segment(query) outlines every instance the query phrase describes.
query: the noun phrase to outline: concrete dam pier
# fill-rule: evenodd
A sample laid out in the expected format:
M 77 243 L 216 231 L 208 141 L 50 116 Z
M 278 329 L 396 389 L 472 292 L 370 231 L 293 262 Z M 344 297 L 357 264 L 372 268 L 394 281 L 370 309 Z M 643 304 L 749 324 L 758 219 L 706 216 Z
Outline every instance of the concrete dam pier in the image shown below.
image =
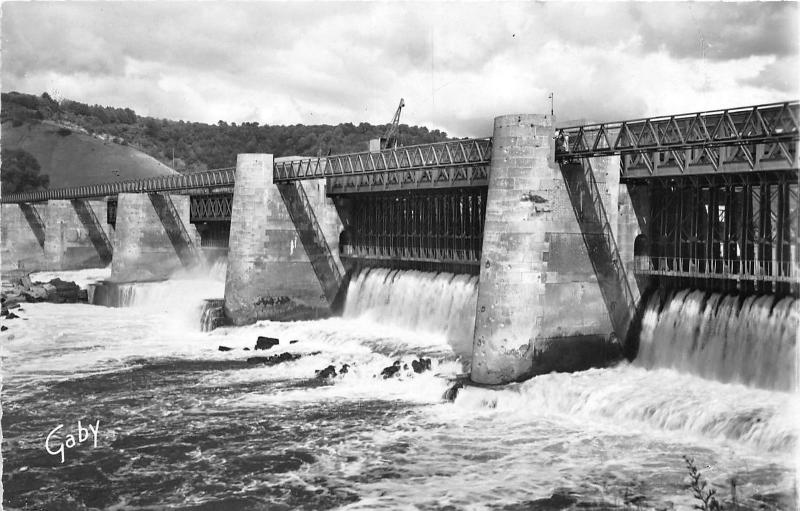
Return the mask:
M 704 306 L 712 293 L 714 303 L 767 294 L 775 299 L 797 298 L 800 285 L 798 242 L 798 101 L 600 124 L 558 123 L 551 115 L 519 114 L 496 116 L 491 137 L 313 158 L 240 153 L 234 168 L 116 183 L 2 195 L 2 257 L 4 269 L 61 270 L 112 265 L 112 283 L 164 279 L 178 269 L 207 266 L 220 257 L 228 257 L 222 311 L 228 323 L 242 325 L 258 321 L 321 318 L 341 313 L 350 280 L 374 268 L 462 274 L 477 280 L 470 379 L 480 384 L 503 384 L 554 371 L 576 371 L 636 355 L 643 314 L 657 309 L 670 291 L 693 289 L 692 300 Z

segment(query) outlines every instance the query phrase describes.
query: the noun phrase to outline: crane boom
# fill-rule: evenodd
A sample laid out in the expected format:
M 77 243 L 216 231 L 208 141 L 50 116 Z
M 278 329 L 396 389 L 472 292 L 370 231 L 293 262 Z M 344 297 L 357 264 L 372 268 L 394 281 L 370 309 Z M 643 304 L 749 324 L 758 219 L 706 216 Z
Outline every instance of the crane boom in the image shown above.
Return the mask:
M 399 122 L 402 108 L 405 106 L 404 99 L 401 98 L 393 119 L 386 131 L 383 137 L 382 149 L 395 148 L 398 146 Z

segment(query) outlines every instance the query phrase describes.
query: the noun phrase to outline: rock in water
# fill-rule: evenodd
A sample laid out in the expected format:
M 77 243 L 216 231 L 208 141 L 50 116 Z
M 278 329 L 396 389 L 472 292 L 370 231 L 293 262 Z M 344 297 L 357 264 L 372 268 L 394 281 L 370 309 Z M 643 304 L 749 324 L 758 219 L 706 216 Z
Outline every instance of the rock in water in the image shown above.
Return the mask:
M 232 349 L 232 348 L 225 346 L 220 345 L 218 348 L 219 351 L 224 352 L 231 351 Z
M 300 342 L 297 340 L 291 340 L 290 339 L 289 344 L 294 344 Z
M 321 371 L 317 371 L 317 378 L 323 379 L 327 378 L 336 377 L 337 375 L 335 367 L 336 366 L 330 365 Z
M 43 301 L 51 299 L 51 293 L 53 298 L 56 298 L 56 287 L 48 284 L 42 285 L 33 285 L 28 289 L 22 292 L 23 296 L 29 301 L 34 302 Z
M 274 346 L 279 345 L 279 339 L 269 337 L 259 336 L 256 343 L 255 350 L 267 350 Z
M 301 358 L 301 354 L 293 354 L 286 352 L 278 355 L 274 355 L 269 357 L 251 357 L 247 359 L 247 363 L 252 364 L 262 364 L 271 366 L 276 365 L 280 363 L 291 361 Z
M 57 303 L 72 303 L 79 302 L 81 297 L 80 288 L 76 283 L 65 281 L 58 278 L 51 280 L 43 286 L 47 291 L 47 300 Z
M 4 325 L 3 325 L 1 326 L 0 327 L 0 331 L 4 331 L 8 330 L 8 327 Z
M 394 362 L 392 366 L 385 367 L 381 372 L 381 376 L 385 379 L 391 378 L 395 376 L 399 372 L 401 368 L 401 361 L 398 360 Z
M 349 371 L 350 366 L 347 364 L 343 364 L 341 368 L 340 369 L 339 373 L 343 375 L 343 374 L 347 374 Z
M 419 357 L 419 359 L 412 361 L 412 367 L 415 373 L 419 373 L 418 374 L 431 369 L 431 359 L 427 358 Z
M 454 402 L 457 396 L 460 389 L 464 388 L 462 381 L 457 381 L 451 386 L 447 389 L 443 395 L 443 399 L 449 402 Z

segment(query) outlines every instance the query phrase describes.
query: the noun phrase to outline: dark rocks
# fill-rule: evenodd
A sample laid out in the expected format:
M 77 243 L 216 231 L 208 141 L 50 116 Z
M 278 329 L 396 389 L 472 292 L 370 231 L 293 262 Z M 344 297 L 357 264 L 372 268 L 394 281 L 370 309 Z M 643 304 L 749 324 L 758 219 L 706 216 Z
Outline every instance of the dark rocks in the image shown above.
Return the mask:
M 0 327 L 0 331 L 7 331 L 8 329 L 8 327 L 4 325 L 3 325 L 1 326 Z
M 315 372 L 317 373 L 316 377 L 320 379 L 332 378 L 337 376 L 336 368 L 332 365 L 328 365 L 325 369 Z
M 250 351 L 250 348 L 246 347 L 242 349 L 245 351 Z
M 412 368 L 415 373 L 419 374 L 431 369 L 431 360 L 428 358 L 423 358 L 421 357 L 417 360 L 412 361 Z
M 443 395 L 443 399 L 449 402 L 454 402 L 457 397 L 459 391 L 464 388 L 464 384 L 460 381 L 457 381 L 447 389 Z
M 279 345 L 279 339 L 269 337 L 259 336 L 256 343 L 255 350 L 267 350 L 274 346 Z
M 381 376 L 386 379 L 398 376 L 401 371 L 408 371 L 409 367 L 407 363 L 404 363 L 400 360 L 396 360 L 392 365 L 384 368 L 381 372 Z M 420 357 L 419 358 L 411 361 L 411 368 L 415 373 L 419 374 L 432 368 L 431 359 Z
M 218 348 L 219 351 L 223 352 L 232 351 L 232 348 L 225 346 L 220 345 Z
M 28 276 L 4 276 L 2 286 L 3 304 L 9 307 L 20 302 L 41 302 L 64 303 L 87 303 L 87 292 L 73 282 L 64 281 L 58 278 L 50 280 L 48 283 L 32 282 Z
M 274 355 L 269 357 L 251 357 L 247 359 L 247 363 L 252 364 L 261 364 L 270 366 L 275 365 L 282 363 L 296 360 L 302 357 L 300 354 L 294 354 L 285 352 L 278 355 Z
M 74 303 L 86 301 L 85 293 L 81 293 L 81 290 L 77 284 L 56 278 L 44 284 L 34 283 L 27 293 L 22 293 L 29 297 L 29 301 L 48 301 L 54 303 Z
M 293 344 L 300 342 L 297 340 L 290 340 L 289 343 L 290 345 Z
M 391 378 L 395 376 L 401 369 L 401 361 L 397 359 L 392 366 L 385 367 L 381 372 L 381 376 L 385 379 Z
M 333 378 L 337 376 L 337 372 L 335 365 L 330 365 L 323 369 L 315 371 L 316 375 L 316 378 L 322 379 Z M 343 364 L 339 370 L 338 375 L 343 375 L 348 373 L 350 369 L 350 364 Z
M 20 318 L 19 317 L 19 316 L 12 312 L 8 312 L 6 316 L 5 316 L 7 320 L 16 319 Z

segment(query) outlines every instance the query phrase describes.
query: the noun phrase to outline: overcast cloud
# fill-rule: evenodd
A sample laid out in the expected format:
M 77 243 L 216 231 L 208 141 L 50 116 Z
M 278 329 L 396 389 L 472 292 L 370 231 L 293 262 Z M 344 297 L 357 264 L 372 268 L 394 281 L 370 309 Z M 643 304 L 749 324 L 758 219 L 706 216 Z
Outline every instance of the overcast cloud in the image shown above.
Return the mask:
M 549 111 L 548 92 L 554 91 L 557 118 L 610 120 L 794 99 L 798 96 L 798 3 L 360 3 L 190 2 L 168 3 L 116 2 L 3 2 L 2 7 L 2 90 L 49 94 L 101 105 L 132 107 L 141 115 L 215 123 L 255 121 L 265 124 L 389 122 L 400 96 L 407 100 L 402 122 L 442 129 L 455 136 L 490 135 L 493 116 L 509 113 L 539 113 Z

